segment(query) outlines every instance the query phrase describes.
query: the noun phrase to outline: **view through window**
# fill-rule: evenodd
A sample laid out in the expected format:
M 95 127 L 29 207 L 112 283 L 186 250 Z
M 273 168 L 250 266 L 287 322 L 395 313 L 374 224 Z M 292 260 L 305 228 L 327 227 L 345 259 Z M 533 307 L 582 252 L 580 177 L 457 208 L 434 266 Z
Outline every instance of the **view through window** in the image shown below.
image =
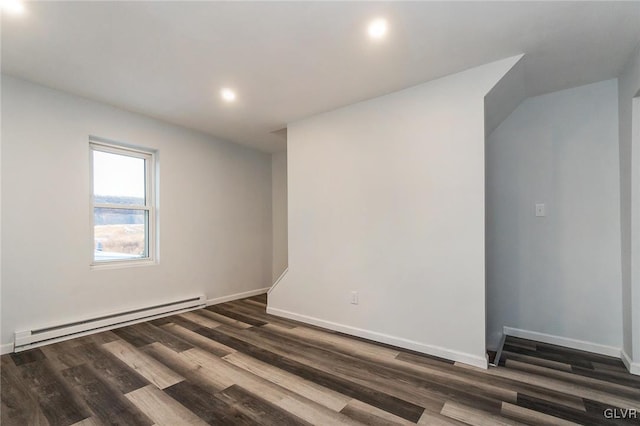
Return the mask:
M 93 228 L 94 236 L 93 259 L 95 263 L 153 259 L 153 231 L 154 227 L 153 184 L 154 157 L 153 153 L 121 147 L 115 145 L 91 142 L 91 153 L 93 189 Z

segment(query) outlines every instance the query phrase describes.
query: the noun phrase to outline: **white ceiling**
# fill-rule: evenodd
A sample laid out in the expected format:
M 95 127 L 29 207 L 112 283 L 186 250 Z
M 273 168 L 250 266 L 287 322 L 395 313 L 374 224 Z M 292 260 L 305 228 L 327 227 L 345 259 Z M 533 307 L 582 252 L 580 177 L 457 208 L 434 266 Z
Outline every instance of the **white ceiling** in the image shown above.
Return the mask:
M 23 17 L 2 17 L 2 72 L 141 113 L 273 153 L 287 146 L 281 130 L 288 122 L 393 91 L 505 57 L 525 53 L 525 72 L 528 95 L 535 95 L 615 77 L 640 40 L 640 2 L 388 2 L 28 2 Z M 389 36 L 381 42 L 371 42 L 365 32 L 368 21 L 381 15 L 389 21 Z M 237 89 L 238 100 L 232 105 L 222 103 L 218 91 L 225 85 Z

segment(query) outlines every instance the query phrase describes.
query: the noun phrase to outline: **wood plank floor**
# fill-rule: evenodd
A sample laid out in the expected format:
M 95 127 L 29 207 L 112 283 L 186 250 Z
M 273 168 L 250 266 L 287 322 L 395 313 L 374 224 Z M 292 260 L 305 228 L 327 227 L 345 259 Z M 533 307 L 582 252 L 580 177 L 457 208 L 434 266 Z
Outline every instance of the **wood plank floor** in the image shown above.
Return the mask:
M 267 315 L 266 296 L 259 296 L 51 345 L 16 354 L 1 356 L 1 425 L 159 425 L 326 425 L 455 424 L 492 425 L 640 424 L 640 418 L 627 418 L 640 411 L 640 377 L 628 374 L 620 360 L 515 338 L 508 337 L 499 367 L 483 370 Z

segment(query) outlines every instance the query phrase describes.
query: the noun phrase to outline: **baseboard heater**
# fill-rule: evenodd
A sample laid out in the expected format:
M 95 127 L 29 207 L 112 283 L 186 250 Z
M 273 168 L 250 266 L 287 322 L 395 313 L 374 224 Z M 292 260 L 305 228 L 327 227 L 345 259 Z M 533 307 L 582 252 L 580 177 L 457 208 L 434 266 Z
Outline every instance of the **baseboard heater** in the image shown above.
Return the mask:
M 124 326 L 205 307 L 207 298 L 203 295 L 193 297 L 145 307 L 103 315 L 102 316 L 29 330 L 15 332 L 14 353 L 40 346 L 112 329 Z

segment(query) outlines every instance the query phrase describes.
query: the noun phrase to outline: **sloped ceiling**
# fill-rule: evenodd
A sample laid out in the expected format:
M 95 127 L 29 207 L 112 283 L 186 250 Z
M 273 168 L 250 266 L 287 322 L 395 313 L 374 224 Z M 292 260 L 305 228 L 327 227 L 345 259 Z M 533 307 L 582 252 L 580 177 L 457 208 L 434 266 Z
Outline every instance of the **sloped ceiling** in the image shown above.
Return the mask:
M 2 16 L 2 69 L 3 73 L 90 98 L 270 152 L 284 149 L 286 142 L 281 131 L 291 121 L 387 93 L 502 58 L 525 53 L 524 81 L 526 94 L 530 96 L 615 77 L 640 40 L 640 2 L 190 2 L 28 2 L 23 17 Z M 380 42 L 372 42 L 366 35 L 367 22 L 380 15 L 389 21 L 389 36 Z M 239 97 L 234 104 L 223 104 L 218 93 L 223 85 L 235 88 Z

